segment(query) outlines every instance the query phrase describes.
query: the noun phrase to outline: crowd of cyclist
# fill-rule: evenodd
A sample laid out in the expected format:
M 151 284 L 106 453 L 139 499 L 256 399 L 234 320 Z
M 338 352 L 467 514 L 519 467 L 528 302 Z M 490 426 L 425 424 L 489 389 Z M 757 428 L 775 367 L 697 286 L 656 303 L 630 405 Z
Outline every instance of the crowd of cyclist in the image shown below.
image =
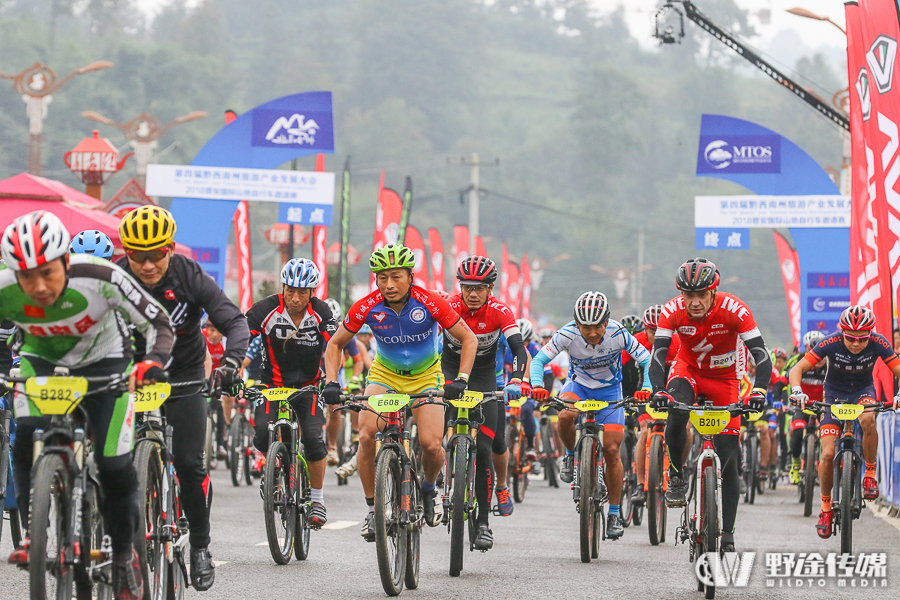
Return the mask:
M 749 307 L 733 294 L 719 290 L 720 274 L 714 263 L 700 257 L 685 261 L 676 271 L 676 296 L 637 315 L 613 319 L 608 298 L 599 291 L 585 291 L 575 302 L 572 320 L 557 329 L 535 327 L 492 294 L 499 270 L 489 257 L 471 256 L 456 266 L 457 293 L 424 290 L 414 279 L 415 254 L 402 245 L 377 248 L 368 260 L 377 288 L 343 311 L 337 302 L 315 297 L 321 276 L 313 261 L 296 257 L 282 267 L 280 291 L 257 302 L 244 315 L 196 262 L 176 252 L 174 217 L 162 208 L 148 205 L 125 214 L 118 232 L 125 254 L 113 262 L 113 242 L 100 231 L 84 231 L 72 238 L 58 217 L 44 210 L 21 216 L 6 228 L 0 241 L 0 320 L 0 367 L 7 376 L 15 353 L 20 377 L 50 375 L 64 367 L 71 376 L 127 374 L 131 390 L 159 381 L 192 382 L 208 378 L 208 357 L 225 397 L 223 419 L 230 420 L 231 396 L 241 393 L 245 375 L 264 386 L 319 389 L 291 396 L 309 470 L 311 497 L 310 526 L 317 530 L 328 521 L 323 489 L 326 466 L 336 466 L 344 478 L 358 471 L 365 503 L 362 538 L 374 542 L 375 437 L 380 424 L 373 412 L 354 414 L 353 439 L 359 446 L 349 463 L 340 465 L 336 445 L 341 416 L 331 408 L 346 401 L 347 394 L 418 393 L 437 389 L 448 402 L 466 393 L 502 391 L 505 401 L 528 399 L 521 412 L 528 460 L 539 470 L 539 456 L 552 450 L 536 445 L 536 414 L 552 397 L 566 403 L 596 399 L 610 404 L 594 416 L 603 426 L 604 473 L 609 497 L 606 537 L 615 540 L 623 535 L 622 501 L 624 472 L 620 449 L 626 427 L 638 429 L 636 505 L 645 501 L 644 442 L 651 416 L 644 405 L 660 411 L 678 404 L 693 405 L 701 394 L 720 407 L 743 401 L 751 410 L 772 412 L 762 429 L 761 468 L 798 483 L 802 440 L 810 415 L 786 407 L 848 399 L 866 405 L 877 402 L 872 373 L 878 357 L 897 376 L 900 362 L 889 341 L 875 331 L 874 313 L 860 305 L 845 309 L 836 332 L 808 331 L 796 353 L 767 348 Z M 113 549 L 113 588 L 117 600 L 143 597 L 142 571 L 134 548 L 139 504 L 136 473 L 131 458 L 134 442 L 132 395 L 108 392 L 85 399 Z M 189 525 L 191 585 L 202 592 L 214 584 L 215 569 L 210 552 L 209 508 L 214 494 L 203 459 L 208 390 L 197 385 L 178 389 L 165 403 L 166 418 L 173 430 L 172 461 L 181 485 L 181 503 Z M 496 495 L 496 514 L 509 517 L 515 508 L 507 485 L 506 405 L 498 401 L 478 410 L 475 549 L 489 550 L 494 542 L 489 520 Z M 413 407 L 421 453 L 424 521 L 433 528 L 442 522 L 444 508 L 438 484 L 445 461 L 446 424 L 453 414 L 437 403 Z M 735 518 L 742 489 L 741 416 L 735 416 L 714 442 L 722 467 L 722 552 L 735 550 Z M 47 422 L 19 385 L 7 384 L 19 431 L 11 455 L 23 529 L 27 532 L 33 433 Z M 671 507 L 685 506 L 689 488 L 686 462 L 692 433 L 686 412 L 670 412 L 665 428 L 670 468 L 665 502 Z M 834 436 L 840 435 L 839 423 L 826 412 L 819 423 L 821 511 L 816 528 L 823 539 L 833 535 L 831 487 Z M 551 409 L 562 482 L 573 482 L 578 412 Z M 859 417 L 865 463 L 864 498 L 878 498 L 875 470 L 877 435 L 873 413 Z M 254 408 L 256 450 L 266 453 L 270 405 L 264 401 Z M 8 559 L 16 565 L 28 565 L 28 537 Z M 622 398 L 631 398 L 636 420 L 627 420 Z

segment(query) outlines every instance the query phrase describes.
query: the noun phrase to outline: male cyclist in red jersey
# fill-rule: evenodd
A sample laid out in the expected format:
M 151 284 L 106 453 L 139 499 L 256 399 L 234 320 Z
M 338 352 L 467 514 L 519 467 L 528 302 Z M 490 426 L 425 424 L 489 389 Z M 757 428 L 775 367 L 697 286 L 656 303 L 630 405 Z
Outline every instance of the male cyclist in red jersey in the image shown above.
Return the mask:
M 887 338 L 874 331 L 876 315 L 865 306 L 855 305 L 844 310 L 838 323 L 839 331 L 826 337 L 791 369 L 789 376 L 791 387 L 791 402 L 802 405 L 808 401 L 808 397 L 803 391 L 801 384 L 804 374 L 825 359 L 829 361 L 823 389 L 824 402 L 831 404 L 840 399 L 864 405 L 874 404 L 877 398 L 872 372 L 879 357 L 895 376 L 900 376 L 900 361 Z M 821 453 L 819 463 L 819 477 L 822 499 L 822 509 L 816 526 L 818 535 L 825 540 L 833 534 L 833 515 L 831 503 L 831 491 L 833 483 L 833 465 L 836 439 L 841 433 L 841 423 L 829 412 L 823 412 L 820 423 Z M 870 500 L 878 499 L 879 491 L 875 475 L 878 435 L 874 412 L 863 412 L 858 420 L 862 433 L 863 458 L 866 464 L 863 482 L 863 498 Z
M 770 356 L 750 310 L 740 299 L 729 293 L 717 291 L 720 279 L 716 266 L 709 260 L 698 257 L 687 261 L 679 268 L 675 283 L 682 294 L 666 303 L 659 317 L 650 367 L 650 378 L 655 390 L 665 390 L 668 394 L 654 394 L 653 404 L 661 405 L 667 401 L 667 395 L 679 402 L 694 405 L 697 394 L 704 394 L 717 406 L 724 406 L 738 401 L 739 383 L 736 372 L 738 340 L 742 340 L 756 361 L 757 369 L 753 390 L 747 399 L 752 409 L 759 410 L 764 406 L 772 368 Z M 715 437 L 715 448 L 722 465 L 722 538 L 720 547 L 723 552 L 734 552 L 734 525 L 740 493 L 739 465 L 741 461 L 739 441 L 740 417 L 734 417 L 724 431 Z M 669 507 L 686 506 L 687 477 L 682 471 L 688 413 L 674 412 L 668 416 L 665 436 L 670 458 L 670 476 L 666 500 Z M 681 337 L 681 347 L 666 380 L 666 358 L 675 332 Z

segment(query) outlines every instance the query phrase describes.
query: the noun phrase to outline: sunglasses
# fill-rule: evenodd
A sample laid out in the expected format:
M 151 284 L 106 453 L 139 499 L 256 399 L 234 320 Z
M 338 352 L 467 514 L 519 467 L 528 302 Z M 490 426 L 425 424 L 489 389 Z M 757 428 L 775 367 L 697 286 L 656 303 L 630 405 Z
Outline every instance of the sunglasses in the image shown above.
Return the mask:
M 856 342 L 862 343 L 868 341 L 870 338 L 870 333 L 862 336 L 853 336 L 843 332 L 844 339 L 851 343 Z
M 155 263 L 161 261 L 168 253 L 170 249 L 168 246 L 164 248 L 147 251 L 129 250 L 126 249 L 125 253 L 130 260 L 138 264 L 142 264 L 148 261 Z
M 460 288 L 463 293 L 476 292 L 480 293 L 485 291 L 490 287 L 484 284 L 476 285 L 467 285 L 461 284 Z

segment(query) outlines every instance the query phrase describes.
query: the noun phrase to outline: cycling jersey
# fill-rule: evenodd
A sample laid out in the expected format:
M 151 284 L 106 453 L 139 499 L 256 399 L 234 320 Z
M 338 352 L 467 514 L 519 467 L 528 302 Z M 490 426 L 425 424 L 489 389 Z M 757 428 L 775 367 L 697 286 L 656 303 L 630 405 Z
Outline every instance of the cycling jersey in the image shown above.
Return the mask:
M 669 348 L 666 358 L 666 365 L 669 366 L 674 362 L 681 346 L 681 340 L 677 334 L 672 337 L 672 342 Z M 640 331 L 633 335 L 636 340 L 645 348 L 649 351 L 652 351 L 653 344 L 649 340 L 645 331 Z M 631 359 L 630 355 L 623 353 L 623 364 L 627 364 Z
M 570 362 L 570 381 L 577 381 L 582 388 L 595 389 L 610 386 L 618 386 L 622 379 L 621 366 L 622 350 L 626 351 L 644 368 L 644 378 L 643 385 L 649 386 L 649 371 L 650 353 L 617 321 L 610 319 L 607 324 L 606 332 L 598 345 L 589 345 L 579 331 L 574 320 L 560 329 L 532 360 L 530 372 L 530 380 L 533 387 L 543 386 L 544 366 L 563 351 L 568 351 Z
M 456 294 L 448 299 L 451 308 L 456 311 L 476 336 L 478 344 L 472 370 L 471 376 L 483 380 L 490 379 L 495 373 L 495 358 L 500 337 L 506 337 L 508 342 L 515 335 L 520 335 L 513 313 L 507 305 L 490 295 L 484 304 L 476 310 L 469 310 L 464 303 L 460 294 Z M 445 330 L 442 359 L 446 376 L 450 371 L 458 372 L 462 348 L 462 343 Z M 519 352 L 517 366 L 514 370 L 520 378 L 524 369 L 525 352 Z M 518 346 L 522 345 L 520 340 Z
M 496 379 L 497 388 L 499 389 L 504 387 L 506 383 L 505 364 L 505 359 L 506 353 L 509 349 L 508 343 L 504 335 L 499 337 L 499 338 L 495 361 Z
M 399 314 L 388 306 L 380 291 L 376 290 L 355 303 L 348 312 L 343 324 L 349 332 L 356 334 L 365 323 L 373 329 L 373 337 L 377 339 L 378 349 L 375 361 L 400 375 L 413 375 L 421 373 L 438 361 L 441 350 L 438 333 L 439 327 L 447 331 L 461 319 L 446 300 L 418 286 L 412 285 L 408 301 Z
M 13 360 L 12 350 L 7 343 L 8 339 L 12 336 L 15 330 L 15 325 L 12 321 L 4 320 L 0 322 L 0 374 L 8 374 L 9 370 L 12 366 Z
M 889 369 L 895 368 L 900 362 L 890 343 L 883 335 L 873 332 L 866 346 L 857 354 L 851 353 L 844 343 L 843 332 L 839 331 L 828 336 L 806 354 L 806 360 L 815 365 L 825 358 L 829 358 L 827 371 L 824 381 L 824 395 L 834 397 L 848 396 L 874 385 L 872 373 L 877 359 L 881 358 Z
M 207 349 L 209 353 L 211 361 L 211 368 L 214 370 L 219 368 L 224 354 L 225 347 L 221 341 L 216 344 L 211 344 L 207 337 L 206 342 Z M 206 336 L 205 329 L 204 331 L 204 337 Z
M 108 358 L 131 358 L 132 346 L 127 322 L 132 323 L 145 338 L 149 347 L 145 358 L 163 365 L 168 361 L 175 338 L 169 317 L 157 302 L 120 268 L 105 260 L 88 255 L 71 255 L 66 288 L 52 305 L 44 307 L 35 305 L 17 283 L 15 272 L 9 269 L 0 270 L 0 319 L 7 319 L 18 327 L 16 349 L 22 356 L 34 356 L 60 366 L 80 368 Z
M 260 378 L 265 384 L 289 387 L 303 387 L 318 379 L 324 348 L 337 328 L 331 311 L 325 302 L 315 297 L 311 298 L 306 308 L 304 316 L 299 325 L 295 325 L 285 306 L 282 294 L 275 294 L 255 303 L 247 313 L 247 321 L 252 334 L 261 336 L 264 350 Z

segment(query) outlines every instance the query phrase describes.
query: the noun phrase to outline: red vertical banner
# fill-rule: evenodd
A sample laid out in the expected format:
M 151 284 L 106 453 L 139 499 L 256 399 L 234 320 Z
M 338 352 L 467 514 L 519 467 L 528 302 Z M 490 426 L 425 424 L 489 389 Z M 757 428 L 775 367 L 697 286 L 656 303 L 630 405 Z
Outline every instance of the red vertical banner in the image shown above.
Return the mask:
M 320 273 L 320 282 L 315 291 L 315 295 L 322 300 L 327 299 L 328 295 L 327 247 L 327 227 L 323 226 L 314 226 L 313 231 L 313 247 L 312 260 L 316 265 Z M 316 157 L 316 172 L 324 172 L 324 155 L 319 153 Z
M 845 4 L 850 89 L 851 153 L 851 236 L 850 248 L 851 302 L 870 306 L 876 315 L 876 330 L 892 341 L 892 297 L 898 283 L 897 271 L 900 255 L 896 230 L 900 228 L 900 158 L 898 154 L 900 147 L 900 82 L 896 83 L 897 41 L 900 37 L 897 8 L 892 0 L 869 0 L 863 6 L 850 2 Z M 875 370 L 876 386 L 881 394 L 888 397 L 893 394 L 893 380 L 887 369 L 878 362 Z
M 480 236 L 476 236 L 475 245 L 475 255 L 480 256 L 487 257 L 486 247 L 483 240 Z
M 508 261 L 506 270 L 507 276 L 507 294 L 508 298 L 507 303 L 512 310 L 516 318 L 519 318 L 520 296 L 520 292 L 521 288 L 518 265 L 512 261 Z
M 800 271 L 797 252 L 779 232 L 773 232 L 786 296 L 792 336 L 794 346 L 799 348 L 801 340 L 801 296 Z
M 462 261 L 469 257 L 469 234 L 468 227 L 464 225 L 458 225 L 454 227 L 454 262 L 453 273 L 455 274 L 458 267 Z M 459 280 L 454 278 L 455 283 L 454 286 L 455 291 L 460 292 Z
M 442 242 L 439 232 L 433 228 L 428 229 L 429 244 L 431 255 L 430 259 L 432 272 L 432 281 L 433 289 L 439 291 L 446 291 L 444 270 L 445 258 L 444 258 Z
M 508 271 L 509 265 L 507 244 L 504 242 L 502 246 L 502 256 L 500 268 L 500 284 L 499 299 L 504 303 L 509 304 L 508 286 L 509 282 Z
M 523 258 L 520 272 L 521 288 L 520 294 L 521 304 L 520 317 L 524 319 L 530 319 L 531 283 L 531 270 L 527 253 Z
M 417 264 L 413 270 L 416 284 L 430 290 L 432 287 L 429 277 L 428 267 L 424 243 L 420 233 L 415 227 L 407 225 L 404 243 L 413 253 Z
M 238 276 L 238 291 L 239 307 L 242 312 L 246 313 L 253 304 L 251 252 L 249 222 L 249 209 L 247 201 L 241 201 L 238 205 L 234 216 L 235 236 L 235 245 L 237 258 Z
M 373 244 L 373 251 L 386 245 L 396 243 L 398 238 L 399 226 L 403 210 L 403 204 L 399 195 L 393 190 L 384 188 L 384 173 L 382 172 L 380 181 L 378 202 L 376 210 L 375 229 Z M 370 281 L 370 290 L 376 290 L 374 273 Z

